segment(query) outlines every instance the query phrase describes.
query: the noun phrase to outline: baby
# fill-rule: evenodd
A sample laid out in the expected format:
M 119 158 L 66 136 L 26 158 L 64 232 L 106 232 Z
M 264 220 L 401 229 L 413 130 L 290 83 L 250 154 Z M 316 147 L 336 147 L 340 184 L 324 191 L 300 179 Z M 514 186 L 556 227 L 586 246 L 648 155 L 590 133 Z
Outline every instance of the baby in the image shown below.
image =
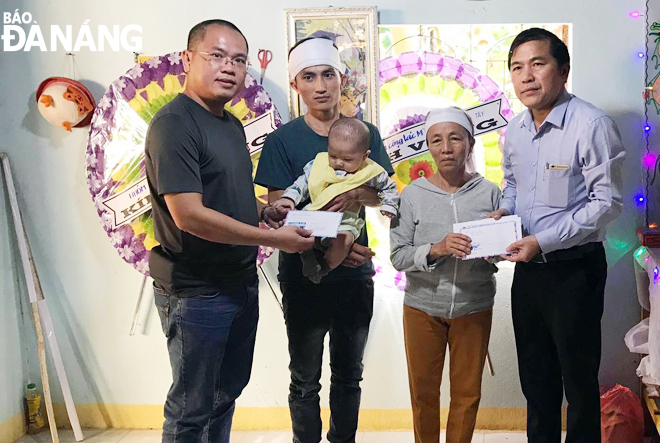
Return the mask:
M 282 212 L 293 210 L 301 201 L 312 200 L 303 210 L 319 210 L 326 206 L 333 198 L 343 193 L 364 185 L 377 189 L 381 205 L 381 213 L 391 219 L 396 217 L 399 197 L 396 184 L 382 167 L 369 158 L 370 135 L 368 127 L 362 122 L 354 118 L 341 118 L 331 126 L 328 137 L 328 152 L 320 153 L 304 167 L 303 174 L 272 205 Z M 359 236 L 366 222 L 358 215 L 361 204 L 357 203 L 344 212 L 338 232 L 337 238 L 324 238 L 317 242 L 317 247 L 325 251 L 324 257 L 318 258 L 312 250 L 301 253 L 303 265 L 303 275 L 318 284 L 323 277 L 341 264 L 349 253 L 354 242 Z

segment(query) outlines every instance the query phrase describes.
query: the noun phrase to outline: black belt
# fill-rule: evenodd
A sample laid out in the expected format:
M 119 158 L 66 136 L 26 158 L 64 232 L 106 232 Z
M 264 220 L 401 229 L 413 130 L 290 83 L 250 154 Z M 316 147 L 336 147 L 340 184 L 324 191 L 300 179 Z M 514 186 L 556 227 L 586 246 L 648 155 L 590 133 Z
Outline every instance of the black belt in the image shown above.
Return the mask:
M 573 260 L 582 258 L 586 255 L 597 250 L 602 247 L 602 242 L 593 242 L 582 245 L 572 247 L 567 249 L 559 250 L 548 253 L 544 253 L 540 252 L 531 259 L 530 262 L 535 263 L 547 263 L 560 261 Z

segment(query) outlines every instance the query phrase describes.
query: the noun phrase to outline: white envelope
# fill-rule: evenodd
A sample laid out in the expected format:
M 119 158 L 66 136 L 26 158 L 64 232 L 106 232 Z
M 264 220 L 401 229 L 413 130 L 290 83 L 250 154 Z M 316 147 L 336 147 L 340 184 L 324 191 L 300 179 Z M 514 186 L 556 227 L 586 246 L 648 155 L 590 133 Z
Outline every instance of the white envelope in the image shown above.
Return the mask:
M 453 225 L 453 232 L 466 235 L 472 239 L 472 253 L 463 259 L 470 259 L 499 256 L 505 254 L 508 246 L 522 238 L 521 220 L 519 216 L 514 215 L 503 217 L 497 221 L 491 218 L 487 218 L 475 221 L 459 223 Z
M 323 237 L 336 238 L 338 233 L 338 229 L 343 216 L 343 212 L 311 211 L 290 211 L 285 220 L 284 226 L 297 226 L 312 231 L 312 236 L 317 237 Z

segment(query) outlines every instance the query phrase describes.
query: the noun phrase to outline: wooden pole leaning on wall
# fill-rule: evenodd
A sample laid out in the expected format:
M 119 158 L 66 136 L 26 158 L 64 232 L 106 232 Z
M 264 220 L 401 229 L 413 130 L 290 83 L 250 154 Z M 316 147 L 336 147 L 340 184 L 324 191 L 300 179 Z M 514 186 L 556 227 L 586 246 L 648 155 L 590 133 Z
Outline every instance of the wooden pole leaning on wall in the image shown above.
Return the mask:
M 46 363 L 46 357 L 44 333 L 45 328 L 65 402 L 69 418 L 77 441 L 81 441 L 84 439 L 66 375 L 47 304 L 45 300 L 25 229 L 22 220 L 8 155 L 0 152 L 1 161 L 10 202 L 15 231 L 25 279 L 29 296 L 37 340 L 41 376 L 51 436 L 53 443 L 59 443 L 59 438 L 54 413 Z
M 39 362 L 45 406 L 46 406 L 48 421 L 51 437 L 53 443 L 58 443 L 59 439 L 53 408 L 51 393 L 48 375 L 47 371 L 45 342 L 41 323 L 41 319 L 37 303 L 30 303 L 35 330 L 37 338 L 37 345 Z
M 138 297 L 136 308 L 130 330 L 129 335 L 132 336 L 134 335 L 138 324 L 141 310 L 144 292 L 146 285 L 147 280 L 147 276 L 145 275 L 142 282 L 140 291 Z
M 486 363 L 488 371 L 491 376 L 495 376 L 494 368 L 492 362 L 491 357 L 489 351 L 487 351 L 486 358 Z

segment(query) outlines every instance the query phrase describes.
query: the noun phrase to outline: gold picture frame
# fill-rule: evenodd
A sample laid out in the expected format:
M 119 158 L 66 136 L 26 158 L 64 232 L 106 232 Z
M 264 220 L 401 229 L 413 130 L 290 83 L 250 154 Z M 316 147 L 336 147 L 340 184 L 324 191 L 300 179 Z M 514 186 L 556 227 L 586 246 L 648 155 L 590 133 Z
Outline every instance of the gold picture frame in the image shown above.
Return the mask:
M 378 24 L 377 7 L 345 7 L 290 9 L 285 9 L 287 36 L 286 42 L 287 51 L 299 41 L 307 37 L 324 36 L 333 39 L 340 51 L 340 56 L 348 78 L 346 86 L 342 91 L 340 111 L 343 115 L 362 119 L 378 126 L 378 47 L 377 42 Z M 289 87 L 289 108 L 291 120 L 305 113 L 305 107 L 297 93 Z

